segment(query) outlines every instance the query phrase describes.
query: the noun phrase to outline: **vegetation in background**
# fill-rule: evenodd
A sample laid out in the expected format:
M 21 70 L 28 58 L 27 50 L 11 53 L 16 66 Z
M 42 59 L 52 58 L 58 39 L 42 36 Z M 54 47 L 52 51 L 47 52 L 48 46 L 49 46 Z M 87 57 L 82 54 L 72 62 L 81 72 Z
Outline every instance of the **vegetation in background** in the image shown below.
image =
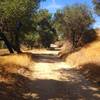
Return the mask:
M 76 4 L 69 6 L 68 6 L 61 10 L 59 10 L 52 16 L 46 9 L 42 10 L 39 10 L 39 5 L 41 1 L 46 1 L 44 0 L 25 0 L 27 1 L 21 0 L 7 0 L 9 1 L 3 0 L 0 4 L 0 28 L 1 26 L 0 32 L 0 36 L 5 42 L 11 53 L 14 51 L 21 52 L 20 48 L 20 44 L 23 44 L 30 48 L 37 47 L 43 47 L 47 48 L 50 47 L 50 44 L 55 42 L 57 40 L 65 40 L 65 47 L 69 47 L 69 51 L 75 50 L 77 48 L 81 47 L 88 42 L 91 36 L 92 34 L 93 36 L 91 37 L 95 37 L 95 35 L 88 32 L 88 30 L 90 30 L 92 25 L 94 21 L 91 10 L 84 4 Z
M 0 6 L 0 23 L 1 31 L 0 36 L 2 33 L 3 37 L 2 35 L 4 42 L 6 39 L 6 44 L 9 49 L 9 50 L 12 54 L 13 50 L 13 49 L 18 52 L 21 52 L 20 48 L 20 44 L 24 44 L 31 48 L 34 47 L 50 47 L 50 44 L 55 41 L 57 37 L 55 29 L 53 27 L 52 15 L 46 10 L 37 10 L 39 6 L 40 1 L 44 1 L 42 0 L 34 0 L 36 1 L 30 0 L 25 0 L 27 1 L 21 0 L 9 0 L 7 1 L 1 1 Z
M 82 48 L 82 49 L 71 54 L 66 57 L 66 63 L 72 65 L 70 66 L 74 66 L 81 70 L 84 75 L 84 77 L 85 75 L 87 79 L 90 79 L 94 82 L 98 82 L 96 83 L 100 84 L 100 52 L 99 54 L 100 50 L 100 29 L 95 29 L 95 31 L 97 35 L 98 38 L 94 41 L 93 42 L 88 44 Z
M 97 14 L 100 15 L 100 0 L 93 0 L 94 6 L 95 4 L 95 9 Z
M 25 38 L 26 40 L 27 45 L 29 42 L 29 46 L 34 47 L 46 47 L 44 48 L 50 47 L 50 44 L 55 41 L 57 37 L 55 29 L 53 26 L 52 16 L 48 11 L 44 9 L 45 10 L 40 10 L 36 12 L 38 13 L 35 13 L 35 16 L 34 14 L 32 18 L 33 22 L 32 26 L 34 30 L 34 31 L 29 34 L 28 33 Z
M 60 11 L 55 14 L 55 22 L 57 23 L 56 27 L 57 26 L 56 28 L 58 31 L 61 30 L 60 35 L 61 33 L 64 38 L 65 36 L 65 41 L 66 45 L 65 45 L 66 47 L 70 48 L 68 52 L 72 51 L 70 50 L 75 50 L 75 48 L 82 47 L 85 43 L 86 45 L 86 42 L 90 41 L 91 37 L 91 35 L 95 36 L 95 32 L 92 34 L 91 34 L 87 31 L 91 29 L 91 25 L 93 24 L 94 20 L 92 16 L 92 13 L 90 9 L 84 4 L 77 4 L 70 6 L 66 7 L 62 10 Z M 69 44 L 69 47 L 68 46 Z
M 40 1 L 43 1 L 41 0 L 1 0 L 0 3 L 0 28 L 1 26 L 0 32 L 2 32 L 3 34 L 4 32 L 3 36 L 2 36 L 1 35 L 1 33 L 0 34 L 0 35 L 4 40 L 6 39 L 8 44 L 9 41 L 8 48 L 11 48 L 17 51 L 18 52 L 20 52 L 20 46 L 21 36 L 23 36 L 23 34 L 29 32 L 33 30 L 32 25 L 32 18 L 33 14 L 37 11 L 37 9 L 39 6 Z M 14 44 L 11 44 L 12 43 Z M 13 53 L 13 50 L 12 51 Z
M 37 99 L 67 99 L 65 98 L 72 99 L 82 99 L 95 98 L 99 98 L 99 90 L 93 87 L 89 84 L 87 84 L 91 82 L 86 81 L 84 77 L 85 75 L 89 80 L 90 78 L 99 84 L 100 84 L 100 35 L 98 34 L 96 41 L 92 41 L 96 38 L 96 32 L 91 28 L 94 21 L 91 10 L 87 6 L 83 4 L 77 4 L 66 7 L 62 10 L 58 10 L 53 16 L 45 9 L 42 10 L 38 9 L 40 2 L 46 0 L 0 0 L 0 41 L 0 48 L 4 48 L 6 43 L 7 48 L 9 49 L 10 53 L 14 53 L 14 51 L 21 53 L 21 46 L 26 46 L 31 49 L 34 47 L 38 48 L 41 47 L 49 48 L 51 43 L 55 42 L 62 46 L 61 56 L 65 56 L 66 63 L 57 56 L 58 51 L 51 51 L 39 49 L 35 49 L 30 52 L 30 51 L 18 54 L 14 54 L 6 55 L 6 50 L 0 50 L 0 54 L 4 55 L 0 57 L 0 98 L 3 100 L 26 100 L 35 99 L 34 96 Z M 99 14 L 99 8 L 99 4 L 98 0 L 94 0 L 96 7 L 97 14 Z M 77 68 L 81 69 L 82 73 L 77 72 Z M 97 31 L 100 33 L 99 29 L 95 31 Z M 76 53 L 75 50 L 79 50 Z M 81 75 L 83 72 L 84 76 Z M 57 47 L 54 44 L 53 46 Z M 91 93 L 88 95 L 87 93 Z M 61 92 L 58 91 L 61 90 Z M 74 92 L 77 91 L 77 93 Z

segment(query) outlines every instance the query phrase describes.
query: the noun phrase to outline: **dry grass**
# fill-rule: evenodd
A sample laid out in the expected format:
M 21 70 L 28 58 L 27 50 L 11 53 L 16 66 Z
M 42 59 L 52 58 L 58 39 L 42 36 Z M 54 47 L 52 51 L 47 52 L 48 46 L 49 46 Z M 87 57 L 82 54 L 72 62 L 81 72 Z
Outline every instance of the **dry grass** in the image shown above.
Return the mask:
M 31 72 L 31 67 L 29 66 L 33 63 L 31 57 L 26 54 L 15 54 L 15 55 L 1 56 L 0 57 L 0 82 L 6 82 L 10 83 L 8 82 L 12 83 L 13 79 L 12 79 L 10 74 L 15 73 L 15 74 L 19 74 L 27 77 L 30 76 Z
M 9 64 L 7 63 L 12 64 L 13 64 L 21 66 L 29 66 L 30 65 L 32 61 L 31 62 L 31 57 L 26 54 L 15 54 L 15 55 L 1 56 L 0 59 L 0 63 L 3 64 Z
M 34 63 L 31 58 L 28 54 L 16 54 L 12 55 L 0 56 L 0 96 L 1 100 L 24 100 L 25 98 L 24 94 L 29 90 L 28 87 L 30 85 L 28 85 L 31 79 L 32 73 L 31 64 Z
M 90 76 L 87 78 L 91 78 L 96 80 L 100 82 L 100 30 L 96 30 L 98 36 L 97 40 L 91 43 L 86 45 L 85 47 L 80 50 L 69 55 L 68 56 L 66 59 L 66 63 L 67 63 L 75 67 L 80 68 L 81 68 L 82 71 L 88 76 Z
M 78 51 L 74 53 L 73 53 L 66 58 L 66 62 L 71 64 L 75 66 L 81 65 L 87 63 L 92 63 L 90 62 L 94 63 L 92 62 L 97 63 L 98 62 L 99 64 L 100 60 L 100 41 L 96 42 L 94 42 L 90 44 Z
M 97 33 L 98 37 L 100 37 L 100 29 L 95 29 L 95 31 Z M 100 38 L 99 39 L 100 39 Z

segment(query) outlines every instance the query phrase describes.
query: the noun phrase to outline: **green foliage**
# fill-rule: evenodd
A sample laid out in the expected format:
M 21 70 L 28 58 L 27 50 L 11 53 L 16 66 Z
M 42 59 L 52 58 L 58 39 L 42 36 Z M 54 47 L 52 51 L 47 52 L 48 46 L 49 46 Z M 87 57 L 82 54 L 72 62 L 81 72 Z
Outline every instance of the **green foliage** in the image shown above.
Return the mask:
M 63 11 L 59 10 L 55 13 L 53 20 L 54 24 L 54 27 L 57 33 L 58 39 L 60 40 L 64 39 L 64 36 L 62 24 L 62 18 L 63 20 L 62 16 L 62 12 Z
M 95 9 L 97 14 L 100 15 L 100 0 L 93 0 L 94 6 L 95 4 Z
M 11 44 L 15 44 L 13 45 L 18 48 L 19 42 L 23 41 L 24 33 L 29 33 L 29 32 L 34 30 L 32 25 L 33 23 L 32 16 L 33 18 L 34 13 L 36 13 L 37 9 L 39 6 L 40 1 L 46 1 L 44 0 L 0 0 L 0 27 L 2 32 L 6 33 L 7 38 L 13 43 Z
M 90 26 L 94 21 L 91 12 L 87 6 L 83 4 L 79 5 L 74 5 L 67 7 L 66 7 L 62 10 L 58 10 L 54 16 L 54 17 L 46 10 L 37 10 L 39 6 L 40 1 L 46 1 L 44 0 L 0 0 L 0 25 L 1 29 L 0 31 L 4 32 L 9 40 L 12 44 L 13 45 L 17 47 L 18 43 L 19 42 L 27 44 L 27 45 L 32 47 L 35 46 L 45 47 L 49 47 L 51 43 L 52 43 L 59 38 L 60 39 L 66 39 L 75 47 L 79 46 L 83 38 L 85 33 L 90 27 Z
M 32 22 L 32 31 L 31 31 L 24 35 L 22 43 L 23 43 L 29 47 L 46 47 L 44 48 L 50 47 L 50 44 L 55 41 L 57 36 L 56 33 L 56 32 L 53 26 L 52 15 L 47 11 L 49 10 L 45 10 L 46 9 L 42 10 L 38 10 L 33 16 L 32 14 L 32 20 L 31 18 Z
M 5 32 L 7 37 L 12 43 L 12 45 L 18 45 L 19 40 L 21 44 L 22 43 L 25 43 L 31 46 L 35 46 L 36 44 L 41 45 L 44 47 L 49 47 L 50 45 L 54 40 L 56 35 L 55 35 L 56 33 L 53 27 L 52 19 L 52 15 L 46 10 L 37 10 L 37 9 L 39 6 L 40 1 L 46 1 L 44 0 L 1 0 L 0 5 L 0 23 L 2 28 L 2 32 Z
M 40 37 L 38 33 L 27 33 L 29 34 L 25 34 L 23 42 L 24 46 L 25 44 L 28 48 L 39 47 L 40 47 L 41 42 L 40 41 Z
M 86 5 L 83 4 L 77 5 L 78 4 L 70 6 L 69 7 L 65 7 L 61 12 L 56 14 L 55 20 L 57 20 L 60 26 L 61 27 L 59 27 L 65 37 L 65 39 L 69 41 L 73 46 L 75 48 L 81 45 L 83 37 L 88 29 L 90 28 L 90 24 L 91 26 L 94 21 L 93 16 L 92 18 L 92 14 L 90 10 Z
M 42 42 L 40 44 L 44 47 L 49 47 L 52 42 L 55 41 L 56 37 L 56 32 L 53 26 L 52 16 L 48 11 L 44 9 L 45 10 L 40 10 L 36 13 L 35 18 L 33 18 L 35 24 L 33 25 L 35 25 L 35 29 L 37 33 L 38 34 L 39 34 L 40 39 L 38 40 Z
M 1 11 L 0 16 L 0 23 L 4 25 L 1 26 L 4 26 L 4 29 L 8 28 L 9 29 L 5 31 L 11 30 L 10 31 L 16 30 L 17 24 L 19 21 L 22 25 L 22 29 L 24 29 L 20 31 L 25 31 L 27 28 L 27 31 L 30 27 L 28 26 L 31 26 L 31 17 L 34 12 L 35 12 L 40 1 L 41 0 L 1 0 L 0 3 L 0 13 Z

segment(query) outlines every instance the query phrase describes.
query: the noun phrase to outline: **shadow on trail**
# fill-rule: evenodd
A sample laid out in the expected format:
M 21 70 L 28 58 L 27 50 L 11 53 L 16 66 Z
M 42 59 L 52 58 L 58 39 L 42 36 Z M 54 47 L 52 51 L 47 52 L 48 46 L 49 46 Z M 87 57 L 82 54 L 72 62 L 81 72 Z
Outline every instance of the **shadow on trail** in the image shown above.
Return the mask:
M 76 82 L 66 81 L 59 81 L 50 79 L 46 80 L 48 79 L 45 79 L 41 80 L 43 79 L 32 80 L 28 78 L 21 75 L 12 73 L 7 73 L 9 74 L 11 78 L 16 80 L 12 83 L 0 82 L 0 99 L 3 100 L 50 100 L 48 99 L 52 100 L 56 100 L 54 99 L 61 100 L 81 100 L 79 99 L 84 100 L 99 100 L 100 98 L 95 94 L 98 94 L 98 91 L 94 90 L 89 90 L 89 88 L 88 87 L 84 85 L 80 85 L 80 84 Z
M 2 80 L 1 82 L 0 80 L 0 99 L 3 100 L 100 100 L 99 94 L 100 96 L 100 91 L 96 89 L 92 86 L 88 86 L 87 84 L 83 83 L 81 82 L 83 82 L 81 78 L 80 77 L 78 82 L 76 78 L 75 78 L 77 72 L 73 69 L 65 70 L 67 69 L 62 69 L 58 70 L 54 70 L 57 71 L 59 73 L 60 71 L 62 79 L 58 80 L 54 79 L 36 79 L 32 80 L 32 78 L 26 77 L 24 72 L 24 75 L 21 74 L 16 72 L 7 72 L 4 70 L 0 70 L 0 76 Z M 62 60 L 58 58 L 58 56 L 54 54 L 43 54 L 23 53 L 22 55 L 26 54 L 34 60 L 38 62 L 51 63 L 62 62 Z M 67 79 L 68 75 L 69 74 L 75 77 L 72 77 L 70 75 L 69 79 Z M 7 81 L 3 80 L 6 79 L 7 79 Z M 0 67 L 2 67 L 1 65 Z M 7 67 L 9 67 L 8 65 Z M 14 67 L 13 65 L 12 67 Z M 63 79 L 64 77 L 64 81 Z M 29 70 L 28 71 L 29 73 Z M 75 76 L 74 75 L 75 73 Z
M 42 53 L 41 54 L 36 54 L 36 53 L 25 53 L 25 54 L 27 54 L 29 57 L 31 57 L 33 61 L 35 61 L 35 62 L 43 62 L 43 63 L 57 63 L 57 62 L 62 62 L 63 60 L 59 58 L 57 54 L 49 54 L 49 53 L 48 54 Z M 23 53 L 24 54 L 24 53 Z
M 41 53 L 42 54 L 34 53 L 24 52 L 17 55 L 19 55 L 26 55 L 34 61 L 38 63 L 39 62 L 47 63 L 51 63 L 62 62 L 63 60 L 59 58 L 57 54 L 51 54 L 47 53 L 49 54 Z M 5 54 L 1 55 L 1 57 L 6 56 L 16 55 L 17 54 Z

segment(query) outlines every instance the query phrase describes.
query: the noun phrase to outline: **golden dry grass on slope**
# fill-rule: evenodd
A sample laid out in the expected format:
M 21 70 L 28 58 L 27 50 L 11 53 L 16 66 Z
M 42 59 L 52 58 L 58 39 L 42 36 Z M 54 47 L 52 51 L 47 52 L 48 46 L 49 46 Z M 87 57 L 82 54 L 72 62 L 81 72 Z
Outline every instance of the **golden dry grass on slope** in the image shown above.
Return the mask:
M 31 81 L 31 77 L 32 73 L 31 64 L 34 63 L 28 54 L 13 54 L 15 55 L 11 54 L 13 55 L 0 56 L 0 100 L 26 100 L 27 97 L 28 99 L 28 95 L 24 95 L 27 94 L 30 92 L 29 87 L 29 85 Z
M 0 57 L 0 62 L 1 64 L 5 64 L 9 63 L 22 66 L 28 66 L 31 62 L 31 57 L 26 54 L 13 54 L 15 55 L 11 54 L 13 55 L 1 56 Z
M 13 54 L 15 55 L 11 54 L 13 55 L 1 56 L 0 57 L 0 82 L 11 82 L 9 81 L 13 82 L 12 81 L 10 74 L 15 73 L 15 74 L 19 74 L 27 77 L 28 76 L 31 74 L 31 67 L 30 66 L 33 62 L 31 58 L 31 57 L 26 54 Z
M 95 43 L 90 43 L 92 44 L 88 45 L 80 50 L 71 54 L 66 58 L 66 62 L 71 64 L 75 66 L 80 65 L 86 63 L 88 63 L 93 62 L 91 63 L 95 62 L 94 63 L 98 62 L 99 64 L 100 60 L 100 42 L 93 42 Z
M 99 82 L 100 82 L 100 30 L 98 30 L 100 29 L 96 30 L 98 38 L 97 39 L 97 40 L 89 44 L 88 44 L 80 50 L 69 55 L 66 59 L 66 63 L 68 63 L 73 66 L 81 69 L 87 77 Z

